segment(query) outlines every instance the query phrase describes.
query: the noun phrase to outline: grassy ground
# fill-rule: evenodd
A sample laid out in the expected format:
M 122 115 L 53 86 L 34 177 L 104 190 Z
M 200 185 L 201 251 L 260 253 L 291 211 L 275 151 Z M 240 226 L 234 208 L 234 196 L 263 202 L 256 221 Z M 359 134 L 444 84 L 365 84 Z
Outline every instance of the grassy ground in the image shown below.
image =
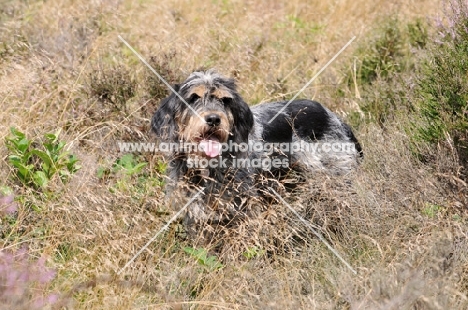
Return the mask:
M 19 258 L 20 249 L 26 247 L 30 263 L 46 256 L 46 267 L 57 272 L 51 281 L 14 282 L 19 288 L 13 296 L 0 288 L 2 308 L 32 309 L 39 298 L 53 294 L 56 306 L 92 309 L 212 309 L 467 309 L 468 301 L 467 185 L 450 135 L 437 144 L 414 143 L 415 135 L 411 125 L 423 122 L 411 108 L 419 98 L 413 93 L 417 71 L 416 62 L 427 54 L 425 34 L 410 27 L 420 20 L 428 37 L 436 35 L 433 19 L 444 7 L 436 1 L 302 1 L 161 1 L 0 1 L 0 133 L 2 145 L 14 126 L 31 140 L 31 149 L 42 150 L 47 141 L 43 135 L 60 131 L 59 140 L 67 144 L 55 154 L 60 155 L 66 150 L 78 157 L 81 169 L 71 173 L 66 164 L 76 167 L 67 156 L 55 161 L 69 177 L 60 177 L 60 172 L 42 175 L 37 152 L 31 155 L 26 180 L 20 181 L 8 157 L 14 151 L 1 146 L 0 178 L 4 197 L 15 197 L 16 212 L 1 216 L 1 268 L 23 271 L 26 266 L 5 262 L 6 253 Z M 252 104 L 292 97 L 353 35 L 358 38 L 301 96 L 320 101 L 351 123 L 364 148 L 365 159 L 359 170 L 345 180 L 335 177 L 313 175 L 304 187 L 286 199 L 312 222 L 358 273 L 354 275 L 318 240 L 297 222 L 278 223 L 278 234 L 288 246 L 266 256 L 262 248 L 252 248 L 243 260 L 227 261 L 216 257 L 198 258 L 190 251 L 191 243 L 183 238 L 180 225 L 173 225 L 120 274 L 116 274 L 173 215 L 163 204 L 164 164 L 158 154 L 125 155 L 118 152 L 117 141 L 153 141 L 149 127 L 151 115 L 168 91 L 117 37 L 121 35 L 171 83 L 180 82 L 194 69 L 215 67 L 222 73 L 236 78 L 243 97 Z M 292 242 L 290 229 L 302 238 Z M 285 206 L 277 205 L 274 210 L 281 213 Z M 0 267 L 0 280 L 8 279 Z M 5 200 L 0 204 L 14 206 Z

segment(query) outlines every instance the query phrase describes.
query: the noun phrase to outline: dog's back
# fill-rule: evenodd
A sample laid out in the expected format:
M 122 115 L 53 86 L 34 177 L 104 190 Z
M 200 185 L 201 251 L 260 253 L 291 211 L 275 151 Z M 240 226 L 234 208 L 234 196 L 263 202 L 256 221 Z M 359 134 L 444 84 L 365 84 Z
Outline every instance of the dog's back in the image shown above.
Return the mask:
M 291 168 L 311 170 L 330 170 L 335 173 L 349 172 L 355 165 L 359 157 L 363 156 L 362 149 L 349 125 L 343 122 L 338 116 L 316 101 L 302 99 L 289 102 L 285 101 L 261 104 L 251 107 L 257 126 L 251 135 L 251 139 L 261 141 L 265 143 L 291 143 L 289 149 L 285 152 L 283 147 L 282 155 L 289 157 Z

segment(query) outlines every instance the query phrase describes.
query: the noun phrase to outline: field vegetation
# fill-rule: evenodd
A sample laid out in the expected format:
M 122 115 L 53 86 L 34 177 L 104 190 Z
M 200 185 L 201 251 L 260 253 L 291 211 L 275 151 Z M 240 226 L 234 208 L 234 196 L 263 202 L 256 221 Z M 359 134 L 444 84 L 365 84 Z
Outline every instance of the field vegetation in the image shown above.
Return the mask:
M 207 1 L 53 0 L 0 0 L 0 307 L 6 309 L 446 309 L 468 309 L 468 3 L 464 0 L 437 1 L 295 0 L 288 1 L 216 0 Z M 170 84 L 181 82 L 196 68 L 211 68 L 236 79 L 243 98 L 251 104 L 291 98 L 355 35 L 353 43 L 299 96 L 320 101 L 352 125 L 366 156 L 358 170 L 344 177 L 315 174 L 293 192 L 283 192 L 286 201 L 314 226 L 355 270 L 355 275 L 279 201 L 271 203 L 273 221 L 265 225 L 264 238 L 248 245 L 236 258 L 196 245 L 186 238 L 183 225 L 175 221 L 126 268 L 120 271 L 175 213 L 164 204 L 165 163 L 161 154 L 119 152 L 118 141 L 155 142 L 150 130 L 150 118 L 169 90 L 119 39 L 119 35 L 137 50 Z

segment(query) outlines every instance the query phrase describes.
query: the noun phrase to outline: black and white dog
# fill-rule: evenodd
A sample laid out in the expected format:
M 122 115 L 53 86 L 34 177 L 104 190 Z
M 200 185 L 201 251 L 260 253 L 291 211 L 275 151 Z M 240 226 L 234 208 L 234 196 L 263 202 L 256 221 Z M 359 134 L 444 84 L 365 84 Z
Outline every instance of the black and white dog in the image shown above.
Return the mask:
M 350 127 L 339 119 L 334 113 L 315 101 L 301 100 L 267 103 L 249 107 L 238 93 L 234 81 L 209 70 L 192 73 L 183 83 L 174 87 L 176 92 L 164 99 L 152 119 L 152 129 L 156 134 L 160 143 L 170 144 L 168 173 L 169 179 L 167 195 L 183 192 L 182 200 L 172 199 L 172 204 L 181 209 L 188 197 L 203 189 L 202 194 L 189 206 L 185 219 L 187 224 L 200 223 L 232 223 L 233 219 L 249 217 L 262 210 L 255 210 L 254 203 L 248 202 L 257 199 L 265 189 L 261 180 L 272 176 L 280 177 L 289 171 L 299 171 L 304 172 L 327 171 L 338 175 L 353 170 L 362 155 L 362 150 Z

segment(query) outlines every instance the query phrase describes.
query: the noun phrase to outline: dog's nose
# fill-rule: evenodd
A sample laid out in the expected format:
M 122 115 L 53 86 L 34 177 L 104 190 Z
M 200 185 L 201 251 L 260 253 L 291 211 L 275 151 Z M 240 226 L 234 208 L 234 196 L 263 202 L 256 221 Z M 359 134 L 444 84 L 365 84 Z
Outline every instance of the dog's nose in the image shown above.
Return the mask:
M 206 116 L 205 115 L 205 120 L 207 124 L 207 125 L 212 127 L 220 125 L 221 121 L 221 119 L 219 115 L 217 114 L 210 114 Z

